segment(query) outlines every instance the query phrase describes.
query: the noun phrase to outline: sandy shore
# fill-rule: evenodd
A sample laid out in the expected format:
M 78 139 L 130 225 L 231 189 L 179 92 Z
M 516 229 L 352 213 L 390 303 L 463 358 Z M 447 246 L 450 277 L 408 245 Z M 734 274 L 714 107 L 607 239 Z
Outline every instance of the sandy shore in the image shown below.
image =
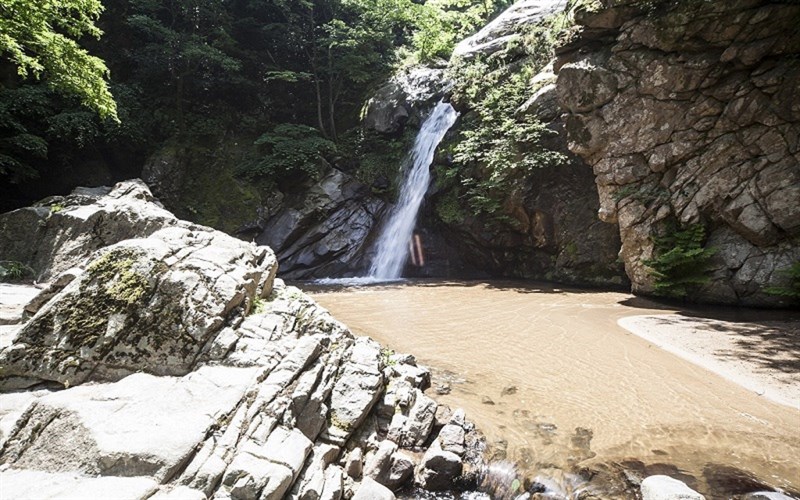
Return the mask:
M 735 322 L 704 318 L 689 317 L 678 314 L 627 316 L 618 320 L 618 324 L 632 333 L 675 355 L 715 373 L 757 394 L 773 401 L 800 410 L 800 322 L 792 321 Z

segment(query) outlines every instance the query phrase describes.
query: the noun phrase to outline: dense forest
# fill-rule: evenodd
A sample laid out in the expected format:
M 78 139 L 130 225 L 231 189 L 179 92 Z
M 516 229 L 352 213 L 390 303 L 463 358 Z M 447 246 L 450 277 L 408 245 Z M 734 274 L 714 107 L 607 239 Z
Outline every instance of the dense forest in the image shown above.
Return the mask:
M 314 174 L 320 155 L 339 161 L 357 148 L 361 133 L 356 126 L 365 99 L 378 83 L 399 67 L 420 62 L 433 63 L 448 57 L 455 43 L 511 2 L 504 0 L 432 0 L 422 3 L 409 0 L 234 0 L 221 2 L 200 0 L 107 0 L 103 2 L 37 2 L 17 0 L 3 4 L 3 17 L 0 68 L 0 169 L 3 210 L 20 206 L 45 195 L 71 189 L 70 181 L 107 182 L 138 175 L 148 156 L 168 144 L 177 149 L 219 143 L 242 145 L 237 175 L 280 181 L 289 174 Z M 41 16 L 42 32 L 18 33 L 24 15 Z M 52 46 L 35 37 L 67 34 L 61 39 L 77 38 L 80 45 Z M 94 80 L 75 80 L 76 71 L 64 76 L 70 66 L 82 66 Z M 96 57 L 70 61 L 83 47 Z M 109 76 L 107 90 L 96 83 L 105 72 Z M 8 42 L 15 37 L 21 41 L 21 52 Z M 25 57 L 43 61 L 38 67 Z

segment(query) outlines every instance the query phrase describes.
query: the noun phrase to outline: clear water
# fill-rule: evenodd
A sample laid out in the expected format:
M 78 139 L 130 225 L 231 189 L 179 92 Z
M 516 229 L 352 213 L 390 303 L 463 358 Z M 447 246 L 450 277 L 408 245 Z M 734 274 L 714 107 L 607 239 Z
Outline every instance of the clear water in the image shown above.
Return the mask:
M 378 239 L 376 248 L 377 252 L 369 273 L 369 277 L 378 281 L 399 279 L 409 254 L 409 247 L 416 221 L 418 212 L 430 182 L 430 167 L 436 149 L 446 133 L 454 123 L 458 114 L 449 103 L 440 102 L 423 124 L 410 153 L 411 166 L 401 188 L 399 200 Z

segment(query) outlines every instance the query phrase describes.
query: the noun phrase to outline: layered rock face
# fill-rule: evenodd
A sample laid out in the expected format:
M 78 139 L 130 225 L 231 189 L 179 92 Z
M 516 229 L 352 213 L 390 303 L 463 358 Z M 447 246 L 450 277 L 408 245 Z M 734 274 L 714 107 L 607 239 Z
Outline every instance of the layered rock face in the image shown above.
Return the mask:
M 368 338 L 357 338 L 301 292 L 275 278 L 277 264 L 273 251 L 178 219 L 156 205 L 143 183 L 126 181 L 103 196 L 67 197 L 45 223 L 45 234 L 33 230 L 17 245 L 35 244 L 68 268 L 25 307 L 28 315 L 6 314 L 6 322 L 21 321 L 0 331 L 0 479 L 8 498 L 181 498 L 280 499 L 394 498 L 392 491 L 415 482 L 430 489 L 447 489 L 480 459 L 482 441 L 460 411 L 452 414 L 423 394 L 431 375 L 411 357 L 394 354 Z M 59 248 L 64 238 L 47 236 L 77 230 L 77 225 L 114 205 L 119 209 L 99 224 L 108 234 L 133 236 L 104 246 L 97 235 L 85 235 L 82 244 Z M 31 216 L 29 208 L 3 215 L 5 223 Z M 2 245 L 25 233 L 1 234 Z M 43 262 L 40 273 L 55 268 Z M 143 224 L 142 235 L 131 224 Z
M 440 215 L 444 207 L 454 202 L 452 193 L 432 187 L 429 205 L 423 209 L 421 225 L 429 235 L 426 241 L 435 242 L 437 233 L 443 236 L 447 251 L 432 248 L 433 274 L 453 267 L 465 269 L 465 274 L 488 276 L 554 280 L 571 284 L 618 286 L 628 284 L 618 260 L 620 241 L 615 229 L 604 225 L 595 217 L 599 204 L 591 171 L 582 158 L 568 151 L 563 120 L 556 100 L 555 85 L 556 77 L 549 65 L 530 79 L 531 96 L 513 113 L 516 120 L 535 119 L 545 125 L 547 130 L 536 144 L 530 144 L 518 155 L 522 158 L 546 150 L 563 155 L 564 162 L 544 165 L 521 178 L 505 192 L 497 215 L 506 218 L 504 223 L 484 214 L 476 215 L 468 209 L 462 210 L 465 216 L 446 220 Z M 515 72 L 526 65 L 530 57 L 512 48 L 514 43 L 533 27 L 564 10 L 567 4 L 564 0 L 526 0 L 515 3 L 477 33 L 458 44 L 454 52 L 454 61 L 485 59 L 504 61 L 495 71 Z M 476 103 L 456 98 L 454 104 L 463 114 L 441 148 L 446 150 L 465 138 L 460 135 L 471 119 Z M 493 175 L 477 166 L 477 179 L 482 180 Z M 441 154 L 438 161 L 447 168 L 450 157 Z M 449 260 L 444 264 L 436 260 L 437 253 Z
M 318 180 L 302 179 L 291 185 L 277 186 L 253 181 L 249 186 L 237 179 L 233 171 L 242 157 L 229 152 L 217 168 L 210 167 L 192 154 L 165 148 L 149 160 L 143 171 L 143 178 L 167 207 L 186 218 L 209 225 L 245 240 L 271 246 L 281 263 L 281 276 L 290 279 L 304 279 L 357 274 L 367 267 L 365 255 L 369 248 L 369 237 L 385 209 L 385 201 L 372 194 L 370 187 L 360 182 L 350 173 L 325 163 Z
M 663 234 L 670 223 L 685 227 L 702 223 L 708 235 L 705 247 L 717 249 L 711 263 L 710 282 L 699 289 L 693 298 L 712 302 L 754 305 L 781 304 L 780 300 L 763 293 L 765 287 L 782 285 L 782 272 L 800 259 L 800 128 L 800 36 L 797 31 L 800 5 L 751 0 L 723 2 L 634 2 L 607 0 L 602 8 L 576 16 L 582 28 L 558 53 L 557 96 L 566 114 L 569 146 L 593 167 L 600 198 L 600 219 L 618 224 L 622 243 L 621 256 L 636 293 L 652 293 L 655 284 L 645 261 L 654 256 L 654 238 Z
M 371 236 L 385 210 L 385 203 L 380 199 L 371 195 L 367 187 L 339 170 L 331 169 L 329 173 L 303 193 L 285 196 L 280 207 L 267 219 L 261 223 L 255 240 L 274 249 L 281 263 L 281 275 L 288 279 L 301 279 L 349 275 L 368 268 L 367 255 Z

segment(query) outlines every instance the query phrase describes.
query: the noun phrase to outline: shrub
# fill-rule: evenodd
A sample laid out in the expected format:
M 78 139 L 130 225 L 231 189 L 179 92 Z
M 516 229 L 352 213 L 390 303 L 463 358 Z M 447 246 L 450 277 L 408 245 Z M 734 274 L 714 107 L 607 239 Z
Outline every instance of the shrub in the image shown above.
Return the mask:
M 32 277 L 34 273 L 33 269 L 23 263 L 16 261 L 0 261 L 0 282 L 5 282 L 18 281 L 28 277 Z
M 254 143 L 257 147 L 260 155 L 258 159 L 245 165 L 242 172 L 246 175 L 256 177 L 265 177 L 269 179 L 278 181 L 297 176 L 317 179 L 322 171 L 325 158 L 336 152 L 336 145 L 331 141 L 322 137 L 317 129 L 308 126 L 288 123 L 275 126 L 271 131 L 260 136 Z

